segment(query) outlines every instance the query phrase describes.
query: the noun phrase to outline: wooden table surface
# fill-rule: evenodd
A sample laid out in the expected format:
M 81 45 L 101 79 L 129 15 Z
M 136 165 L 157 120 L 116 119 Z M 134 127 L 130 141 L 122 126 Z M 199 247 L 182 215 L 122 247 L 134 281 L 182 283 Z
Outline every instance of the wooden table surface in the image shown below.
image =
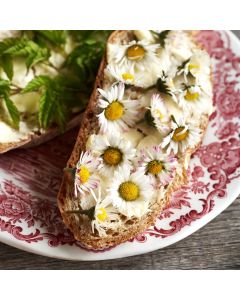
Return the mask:
M 36 255 L 21 251 L 12 247 L 0 243 L 0 269 L 240 269 L 240 196 L 231 206 L 211 222 L 201 229 L 187 238 L 169 247 L 143 255 L 121 259 L 97 262 L 75 262 L 53 259 Z M 235 32 L 240 38 L 240 30 Z

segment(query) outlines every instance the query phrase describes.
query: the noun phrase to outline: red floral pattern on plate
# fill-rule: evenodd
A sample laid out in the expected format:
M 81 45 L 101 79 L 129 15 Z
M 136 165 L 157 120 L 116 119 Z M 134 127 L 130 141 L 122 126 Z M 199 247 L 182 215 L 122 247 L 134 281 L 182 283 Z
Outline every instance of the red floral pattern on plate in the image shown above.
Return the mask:
M 202 31 L 198 33 L 198 41 L 203 44 L 211 56 L 214 64 L 213 76 L 214 80 L 214 101 L 216 108 L 210 119 L 209 130 L 212 135 L 212 141 L 209 145 L 205 141 L 200 149 L 194 154 L 189 171 L 190 180 L 188 185 L 173 194 L 171 202 L 164 210 L 155 225 L 130 241 L 145 243 L 149 237 L 166 238 L 175 234 L 210 212 L 216 203 L 226 196 L 228 184 L 240 178 L 240 149 L 239 132 L 240 126 L 238 118 L 240 114 L 240 91 L 239 87 L 240 67 L 240 58 L 231 51 L 230 39 L 228 34 L 215 31 Z M 61 245 L 68 245 L 82 248 L 79 242 L 75 241 L 72 235 L 63 224 L 55 200 L 62 176 L 62 169 L 65 165 L 74 143 L 78 130 L 73 130 L 37 148 L 12 151 L 0 157 L 0 220 L 0 231 L 6 232 L 25 243 L 42 243 L 46 240 L 50 247 L 61 247 Z

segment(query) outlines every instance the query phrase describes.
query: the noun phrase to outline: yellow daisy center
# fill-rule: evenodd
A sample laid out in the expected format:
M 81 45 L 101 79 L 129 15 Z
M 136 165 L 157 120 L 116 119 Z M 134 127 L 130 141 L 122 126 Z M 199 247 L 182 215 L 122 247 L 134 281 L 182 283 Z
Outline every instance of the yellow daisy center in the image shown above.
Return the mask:
M 164 116 L 159 109 L 155 109 L 154 113 L 155 111 L 155 113 L 160 119 L 161 121 L 164 117 Z
M 129 60 L 132 60 L 139 61 L 143 59 L 145 55 L 145 49 L 140 45 L 133 45 L 129 47 L 126 52 L 126 55 Z
M 172 140 L 176 142 L 179 142 L 187 138 L 188 134 L 189 134 L 189 130 L 184 131 L 185 129 L 186 128 L 182 126 L 180 127 L 179 127 L 174 130 L 174 134 L 173 135 Z
M 104 151 L 103 158 L 104 162 L 110 165 L 114 165 L 115 166 L 119 164 L 122 159 L 122 154 L 120 150 L 116 148 L 109 147 L 109 148 Z
M 197 64 L 189 64 L 188 68 L 190 72 L 192 69 L 198 69 L 201 67 Z
M 147 170 L 149 174 L 150 172 L 152 175 L 156 175 L 160 173 L 162 171 L 163 167 L 162 163 L 161 162 L 157 160 L 152 160 L 154 161 L 149 162 L 147 166 Z
M 105 221 L 107 217 L 107 213 L 105 209 L 106 208 L 99 208 L 99 212 L 100 211 L 97 215 L 98 220 L 103 222 L 104 221 Z
M 139 187 L 134 183 L 130 181 L 125 181 L 127 182 L 124 182 L 120 185 L 118 190 L 121 197 L 126 201 L 135 201 L 139 196 Z
M 105 110 L 105 116 L 108 120 L 113 121 L 115 121 L 121 118 L 123 114 L 124 110 L 123 105 L 119 102 L 117 101 L 118 100 L 114 101 L 110 104 L 109 104 Z
M 134 80 L 134 76 L 132 74 L 128 73 L 124 73 L 123 72 L 122 77 L 126 82 L 128 80 L 133 81 Z
M 168 83 L 168 84 L 170 88 L 174 88 L 175 84 L 174 86 L 174 82 L 173 79 L 170 79 Z
M 185 100 L 190 101 L 194 101 L 198 99 L 199 97 L 199 93 L 198 92 L 194 93 L 190 93 L 188 90 L 185 96 L 184 95 Z
M 90 176 L 90 172 L 89 172 L 88 168 L 84 167 L 86 166 L 81 166 L 80 168 L 79 175 L 81 182 L 82 183 L 86 183 L 88 180 Z

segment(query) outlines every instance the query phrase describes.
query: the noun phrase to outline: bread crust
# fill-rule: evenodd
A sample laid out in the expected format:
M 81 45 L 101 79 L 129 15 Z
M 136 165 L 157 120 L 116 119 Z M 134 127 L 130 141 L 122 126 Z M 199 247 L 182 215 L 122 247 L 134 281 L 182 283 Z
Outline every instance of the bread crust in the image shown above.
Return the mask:
M 55 127 L 48 129 L 45 133 L 41 134 L 38 134 L 34 133 L 30 134 L 25 138 L 17 142 L 4 143 L 0 143 L 0 154 L 2 154 L 11 150 L 18 148 L 28 148 L 40 145 L 56 137 L 61 134 L 61 131 L 56 127 Z M 65 131 L 67 131 L 75 127 L 80 124 L 82 118 L 82 114 L 80 112 L 79 114 L 74 116 L 68 123 L 66 127 Z
M 73 179 L 70 173 L 65 172 L 63 178 L 57 199 L 59 208 L 65 225 L 73 232 L 75 238 L 83 244 L 87 249 L 103 249 L 111 247 L 127 241 L 151 226 L 155 223 L 163 208 L 169 201 L 172 193 L 188 182 L 187 176 L 187 172 L 185 169 L 181 175 L 176 175 L 172 184 L 168 188 L 164 200 L 154 203 L 151 207 L 151 212 L 138 219 L 132 219 L 126 222 L 120 230 L 111 232 L 105 237 L 100 237 L 92 233 L 89 219 L 85 216 L 73 214 L 66 214 L 67 210 L 77 209 L 78 205 L 77 201 L 71 193 L 72 192 L 70 188 Z M 86 110 L 84 114 L 80 130 L 73 150 L 67 164 L 67 168 L 74 168 L 79 159 L 80 153 L 86 149 L 86 144 L 88 137 L 98 129 L 98 121 L 96 116 L 98 112 L 97 103 L 98 100 L 97 89 L 103 87 L 104 75 L 104 71 L 106 64 L 106 54 L 105 54 L 100 65 L 93 92 L 91 96 Z M 113 43 L 119 40 L 126 40 L 132 37 L 134 35 L 128 31 L 115 31 L 107 41 Z M 202 119 L 201 128 L 203 132 L 201 139 L 202 139 L 208 124 L 208 116 L 204 115 Z M 197 146 L 188 153 L 189 157 L 197 150 L 201 143 L 201 141 Z M 183 165 L 183 161 L 179 163 Z

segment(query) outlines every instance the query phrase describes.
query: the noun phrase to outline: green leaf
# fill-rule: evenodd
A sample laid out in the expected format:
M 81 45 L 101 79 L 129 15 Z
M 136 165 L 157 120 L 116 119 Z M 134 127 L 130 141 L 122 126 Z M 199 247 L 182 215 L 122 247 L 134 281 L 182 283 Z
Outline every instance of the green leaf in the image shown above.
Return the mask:
M 42 89 L 41 93 L 42 93 L 40 100 L 39 111 L 39 122 L 42 127 L 45 128 L 49 127 L 52 123 L 56 123 L 60 128 L 63 132 L 65 126 L 68 115 L 68 111 L 71 106 L 67 108 L 67 102 L 68 98 L 71 93 L 71 89 L 69 92 L 69 87 L 64 85 L 64 82 L 62 77 L 51 78 L 47 76 L 38 76 L 31 81 L 22 91 L 22 93 L 32 92 L 37 90 Z M 66 83 L 69 84 L 69 80 L 66 80 Z
M 4 39 L 4 40 L 0 42 L 0 53 L 1 55 L 8 49 L 12 47 L 17 44 L 20 40 L 19 38 L 8 38 Z
M 14 44 L 7 48 L 4 52 L 6 54 L 13 55 L 11 56 L 26 55 L 28 52 L 27 48 L 28 46 L 28 39 L 24 38 L 20 38 L 22 39 L 16 39 Z
M 36 91 L 43 87 L 47 86 L 51 81 L 51 80 L 48 76 L 42 75 L 41 75 L 32 79 L 25 87 L 21 92 L 22 93 L 26 93 Z
M 46 49 L 40 49 L 34 53 L 30 53 L 26 60 L 26 65 L 28 69 L 34 65 L 35 65 L 41 61 L 46 60 L 48 58 L 49 54 L 48 50 Z
M 3 97 L 3 99 L 5 103 L 8 110 L 10 116 L 14 125 L 14 126 L 18 128 L 19 126 L 20 118 L 20 114 L 17 108 L 13 102 L 9 97 L 8 94 L 4 94 Z
M 90 220 L 94 220 L 95 212 L 95 206 L 92 207 L 86 210 L 79 209 L 77 210 L 73 210 L 65 211 L 65 213 L 70 214 L 77 214 L 84 215 L 88 216 Z
M 12 58 L 8 55 L 3 55 L 0 60 L 2 68 L 3 68 L 3 70 L 6 74 L 10 81 L 11 79 L 12 81 L 13 75 L 13 67 Z
M 10 82 L 7 80 L 3 80 L 5 79 L 0 78 L 0 95 L 1 95 L 5 93 L 10 91 Z
M 111 32 L 110 30 L 72 30 L 67 32 L 73 37 L 75 41 L 82 42 L 84 42 L 91 39 L 92 40 L 96 41 L 105 42 Z
M 0 78 L 0 99 L 2 99 L 3 100 L 5 104 L 12 121 L 14 126 L 18 128 L 19 126 L 20 118 L 20 114 L 17 108 L 9 96 L 10 90 L 10 81 L 6 80 Z
M 70 35 L 76 46 L 68 57 L 66 62 L 62 68 L 58 71 L 58 75 L 54 78 L 47 76 L 38 76 L 28 83 L 21 93 L 26 93 L 34 91 L 38 91 L 41 95 L 38 115 L 40 126 L 47 128 L 53 124 L 57 124 L 63 131 L 69 116 L 75 108 L 81 109 L 85 107 L 87 98 L 90 94 L 104 50 L 106 38 L 111 31 L 100 31 L 96 30 L 84 31 L 71 31 L 40 30 L 36 31 L 23 31 L 21 38 L 6 39 L 0 42 L 0 59 L 6 56 L 6 61 L 0 64 L 10 80 L 14 75 L 11 68 L 12 59 L 19 56 L 23 57 L 28 69 L 39 62 L 46 60 L 46 64 L 50 55 L 50 51 L 54 50 L 58 53 L 62 53 L 64 44 L 66 43 L 66 37 Z M 10 92 L 16 93 L 16 89 L 11 91 L 11 86 L 10 81 L 6 81 L 0 80 L 0 95 L 2 99 L 5 94 L 10 98 Z
M 144 119 L 149 126 L 151 126 L 155 127 L 154 118 L 152 116 L 150 109 L 148 109 L 145 114 L 144 117 Z
M 94 82 L 98 67 L 102 57 L 104 50 L 104 44 L 100 42 L 96 42 L 93 44 L 89 44 L 85 42 L 74 49 L 67 58 L 65 65 L 69 68 L 75 73 L 76 73 L 79 78 L 81 78 L 82 84 L 83 86 L 92 84 Z
M 66 31 L 62 30 L 37 30 L 36 32 L 47 40 L 55 45 L 59 46 L 60 45 L 64 44 L 66 40 Z
M 34 65 L 41 61 L 46 60 L 49 56 L 50 54 L 48 49 L 46 48 L 41 47 L 33 41 L 29 40 L 25 37 L 22 38 L 16 41 L 15 45 L 10 46 L 7 50 L 4 51 L 4 54 L 7 54 L 13 56 L 22 56 L 26 57 L 26 64 L 27 68 L 29 68 Z
M 185 68 L 186 64 L 190 61 L 190 58 L 184 61 L 183 62 L 180 66 L 178 66 L 177 70 L 178 72 Z
M 63 101 L 59 98 L 58 99 L 56 102 L 55 110 L 54 116 L 55 114 L 55 120 L 57 124 L 61 130 L 63 132 L 65 128 L 66 124 L 66 118 L 67 120 L 66 111 L 67 111 Z
M 50 124 L 51 116 L 52 110 L 53 112 L 53 107 L 55 103 L 55 97 L 47 90 L 45 91 L 44 91 L 40 99 L 39 110 L 39 120 L 40 126 L 43 128 L 47 128 Z
M 153 35 L 156 37 L 157 37 L 158 40 L 162 48 L 166 47 L 165 46 L 166 39 L 168 35 L 170 32 L 170 30 L 166 30 L 162 31 L 159 33 L 155 31 L 152 31 Z
M 160 78 L 158 78 L 156 85 L 157 90 L 162 93 L 168 95 L 172 96 L 171 90 L 170 89 L 166 81 L 167 76 L 165 74 L 163 70 L 162 75 L 162 77 Z

